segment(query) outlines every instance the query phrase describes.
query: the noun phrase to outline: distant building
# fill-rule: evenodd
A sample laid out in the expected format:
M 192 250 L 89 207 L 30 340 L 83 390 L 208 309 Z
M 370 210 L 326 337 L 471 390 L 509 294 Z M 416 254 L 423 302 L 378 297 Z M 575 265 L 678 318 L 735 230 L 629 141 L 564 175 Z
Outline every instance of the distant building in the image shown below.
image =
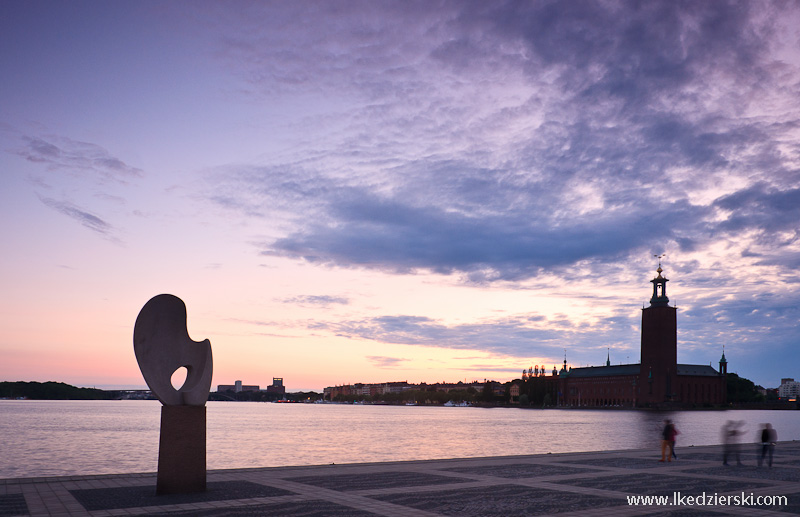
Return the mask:
M 283 384 L 283 378 L 273 378 L 273 384 L 267 387 L 266 391 L 272 393 L 278 393 L 285 394 L 285 387 Z
M 382 394 L 391 393 L 400 393 L 408 390 L 413 387 L 406 381 L 394 381 L 380 384 L 376 388 L 376 393 Z
M 328 387 L 324 388 L 323 393 L 324 400 L 333 401 L 337 396 L 347 397 L 359 395 L 369 396 L 373 396 L 377 394 L 398 393 L 411 389 L 421 389 L 422 385 L 414 385 L 410 384 L 406 381 L 400 381 L 398 382 L 374 383 L 367 384 L 361 383 L 346 385 Z
M 426 385 L 428 389 L 434 389 L 435 391 L 448 393 L 451 391 L 464 391 L 471 388 L 479 392 L 483 389 L 485 382 L 474 381 L 471 383 L 465 383 L 460 381 L 457 383 L 439 383 L 428 385 Z
M 577 368 L 568 368 L 566 357 L 562 369 L 557 372 L 554 366 L 552 382 L 557 383 L 557 404 L 561 406 L 621 406 L 625 407 L 706 404 L 724 404 L 727 398 L 726 385 L 727 363 L 724 352 L 719 362 L 719 372 L 708 365 L 677 364 L 677 309 L 668 305 L 666 286 L 668 279 L 662 276 L 662 269 L 659 263 L 658 276 L 653 279 L 653 293 L 649 307 L 642 309 L 641 352 L 641 362 L 637 364 L 611 365 L 609 357 L 605 366 Z
M 781 378 L 781 384 L 778 390 L 778 397 L 781 399 L 796 399 L 800 398 L 800 382 L 795 381 L 793 378 Z
M 345 397 L 351 395 L 350 389 L 350 385 L 343 385 L 341 386 L 336 386 L 328 387 L 324 388 L 323 393 L 323 400 L 333 401 L 339 396 Z
M 515 403 L 519 403 L 520 389 L 520 385 L 519 381 L 515 381 L 511 383 L 509 390 L 510 398 L 510 402 Z
M 218 385 L 217 393 L 220 393 L 230 391 L 237 393 L 242 392 L 259 391 L 260 387 L 257 385 L 243 385 L 241 380 L 237 380 L 234 385 Z

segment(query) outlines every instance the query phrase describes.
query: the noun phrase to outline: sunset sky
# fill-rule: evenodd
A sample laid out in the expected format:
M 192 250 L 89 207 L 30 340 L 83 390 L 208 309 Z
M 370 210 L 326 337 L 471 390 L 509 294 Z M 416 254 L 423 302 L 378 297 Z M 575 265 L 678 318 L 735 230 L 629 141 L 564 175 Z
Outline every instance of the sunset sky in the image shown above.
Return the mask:
M 800 8 L 797 2 L 305 1 L 288 2 L 38 1 L 5 0 L 0 6 L 0 380 L 52 380 L 97 387 L 145 386 L 132 347 L 133 324 L 142 305 L 160 292 L 181 296 L 188 308 L 188 330 L 193 340 L 211 339 L 215 384 L 267 384 L 281 376 L 290 392 L 352 382 L 512 380 L 529 366 L 568 363 L 578 366 L 638 362 L 641 310 L 649 301 L 659 253 L 668 279 L 667 295 L 678 308 L 678 362 L 717 365 L 724 346 L 730 370 L 768 388 L 800 373 Z

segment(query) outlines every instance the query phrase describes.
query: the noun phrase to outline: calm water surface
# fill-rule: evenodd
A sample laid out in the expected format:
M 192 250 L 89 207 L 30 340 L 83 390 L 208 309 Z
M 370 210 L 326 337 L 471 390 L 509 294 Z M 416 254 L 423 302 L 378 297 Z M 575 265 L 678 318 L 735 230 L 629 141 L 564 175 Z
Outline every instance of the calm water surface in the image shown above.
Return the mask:
M 762 422 L 772 422 L 782 440 L 800 440 L 800 411 L 698 411 L 666 413 L 635 411 L 571 410 L 523 410 L 515 408 L 470 408 L 208 402 L 207 460 L 209 469 L 429 459 L 645 448 L 657 449 L 662 419 L 671 417 L 680 431 L 677 446 L 720 444 L 720 428 L 727 419 L 746 421 L 745 442 L 755 442 Z M 157 467 L 160 403 L 156 401 L 0 401 L 0 478 L 82 474 L 154 472 Z

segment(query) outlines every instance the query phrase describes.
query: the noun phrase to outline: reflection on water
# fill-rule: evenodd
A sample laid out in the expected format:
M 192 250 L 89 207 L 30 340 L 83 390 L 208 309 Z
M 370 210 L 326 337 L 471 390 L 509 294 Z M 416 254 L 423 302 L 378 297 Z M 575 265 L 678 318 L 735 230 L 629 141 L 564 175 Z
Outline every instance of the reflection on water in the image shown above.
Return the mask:
M 661 429 L 665 418 L 671 418 L 680 432 L 676 447 L 721 443 L 720 431 L 726 420 L 745 420 L 743 442 L 758 442 L 761 424 L 770 421 L 777 430 L 779 440 L 800 440 L 800 411 L 694 411 L 665 413 L 642 411 L 576 410 L 541 410 L 387 406 L 371 406 L 209 402 L 208 407 L 208 465 L 209 469 L 449 458 L 647 448 L 658 455 Z M 0 401 L 0 434 L 4 441 L 0 458 L 0 478 L 54 475 L 153 472 L 157 465 L 160 404 L 156 401 Z

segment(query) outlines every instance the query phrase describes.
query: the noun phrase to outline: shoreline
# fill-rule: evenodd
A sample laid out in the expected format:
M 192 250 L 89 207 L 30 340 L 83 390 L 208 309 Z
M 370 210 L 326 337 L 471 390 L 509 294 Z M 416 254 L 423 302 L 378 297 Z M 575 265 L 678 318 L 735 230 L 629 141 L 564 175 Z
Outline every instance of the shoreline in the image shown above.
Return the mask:
M 712 407 L 676 406 L 647 407 L 601 406 L 551 406 L 543 407 L 521 406 L 517 404 L 509 404 L 505 405 L 473 403 L 467 406 L 451 406 L 455 407 L 468 407 L 488 409 L 499 408 L 513 408 L 527 410 L 588 410 L 611 411 L 649 411 L 660 412 L 683 411 L 721 411 L 734 410 L 755 411 L 774 410 L 785 411 L 800 410 L 800 402 L 787 402 L 785 403 L 759 403 Z M 263 404 L 274 403 L 312 405 L 362 405 L 400 407 L 450 407 L 445 404 L 408 404 L 381 402 L 326 402 L 268 401 L 209 400 L 208 402 L 241 403 L 252 403 Z M 78 398 L 72 399 L 54 398 L 0 397 L 0 401 L 18 401 L 22 402 L 37 401 L 63 402 L 86 401 L 157 401 L 157 398 L 137 399 L 106 399 Z

